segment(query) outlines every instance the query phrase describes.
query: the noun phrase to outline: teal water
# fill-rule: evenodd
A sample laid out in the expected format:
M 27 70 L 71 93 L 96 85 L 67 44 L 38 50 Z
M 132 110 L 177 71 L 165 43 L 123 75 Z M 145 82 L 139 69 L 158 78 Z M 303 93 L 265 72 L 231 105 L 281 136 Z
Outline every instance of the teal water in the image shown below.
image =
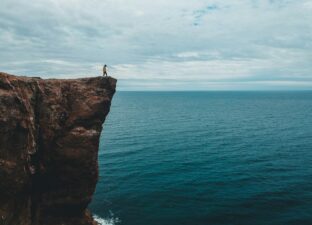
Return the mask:
M 99 157 L 100 179 L 90 208 L 98 216 L 107 220 L 102 224 L 140 225 L 312 225 L 312 92 L 117 92 L 113 100 L 111 111 L 105 123 L 101 139 Z

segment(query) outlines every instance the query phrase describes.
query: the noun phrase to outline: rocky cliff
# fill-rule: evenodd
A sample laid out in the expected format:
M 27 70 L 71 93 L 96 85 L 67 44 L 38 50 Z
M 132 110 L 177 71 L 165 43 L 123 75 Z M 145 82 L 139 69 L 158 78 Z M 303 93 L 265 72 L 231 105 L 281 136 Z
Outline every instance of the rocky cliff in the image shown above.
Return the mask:
M 0 205 L 0 225 L 92 225 L 97 224 L 92 218 L 90 212 L 86 209 L 92 198 L 98 178 L 98 166 L 97 162 L 99 139 L 103 123 L 109 111 L 116 84 L 116 79 L 100 77 L 66 80 L 32 78 L 12 76 L 4 73 L 0 73 Z

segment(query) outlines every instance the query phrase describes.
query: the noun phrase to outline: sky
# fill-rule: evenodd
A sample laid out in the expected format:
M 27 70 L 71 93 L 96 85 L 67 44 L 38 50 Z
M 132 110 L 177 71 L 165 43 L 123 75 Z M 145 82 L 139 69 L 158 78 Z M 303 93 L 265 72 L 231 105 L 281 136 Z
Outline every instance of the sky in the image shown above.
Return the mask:
M 109 75 L 118 79 L 118 90 L 312 90 L 312 0 L 306 0 L 102 0 L 1 0 L 0 15 L 0 71 L 17 75 L 38 76 L 45 78 L 71 78 L 88 77 L 102 75 L 102 65 L 107 63 Z

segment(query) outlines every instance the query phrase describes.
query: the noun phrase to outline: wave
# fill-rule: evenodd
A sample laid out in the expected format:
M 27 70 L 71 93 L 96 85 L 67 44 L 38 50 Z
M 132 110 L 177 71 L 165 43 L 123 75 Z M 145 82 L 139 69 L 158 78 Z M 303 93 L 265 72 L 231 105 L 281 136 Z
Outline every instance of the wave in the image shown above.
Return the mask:
M 102 218 L 96 215 L 93 215 L 94 220 L 100 224 L 101 225 L 115 225 L 121 221 L 117 218 L 112 217 L 110 218 Z

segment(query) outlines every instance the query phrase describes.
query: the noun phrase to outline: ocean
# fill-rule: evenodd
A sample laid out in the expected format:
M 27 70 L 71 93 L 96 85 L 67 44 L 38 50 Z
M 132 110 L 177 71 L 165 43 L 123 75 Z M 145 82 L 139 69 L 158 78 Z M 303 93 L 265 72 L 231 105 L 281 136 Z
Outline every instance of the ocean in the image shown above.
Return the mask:
M 100 141 L 99 162 L 100 178 L 90 208 L 101 224 L 122 225 L 312 225 L 312 92 L 299 91 L 287 92 L 215 92 L 117 92 L 113 100 L 111 110 L 106 120 Z

